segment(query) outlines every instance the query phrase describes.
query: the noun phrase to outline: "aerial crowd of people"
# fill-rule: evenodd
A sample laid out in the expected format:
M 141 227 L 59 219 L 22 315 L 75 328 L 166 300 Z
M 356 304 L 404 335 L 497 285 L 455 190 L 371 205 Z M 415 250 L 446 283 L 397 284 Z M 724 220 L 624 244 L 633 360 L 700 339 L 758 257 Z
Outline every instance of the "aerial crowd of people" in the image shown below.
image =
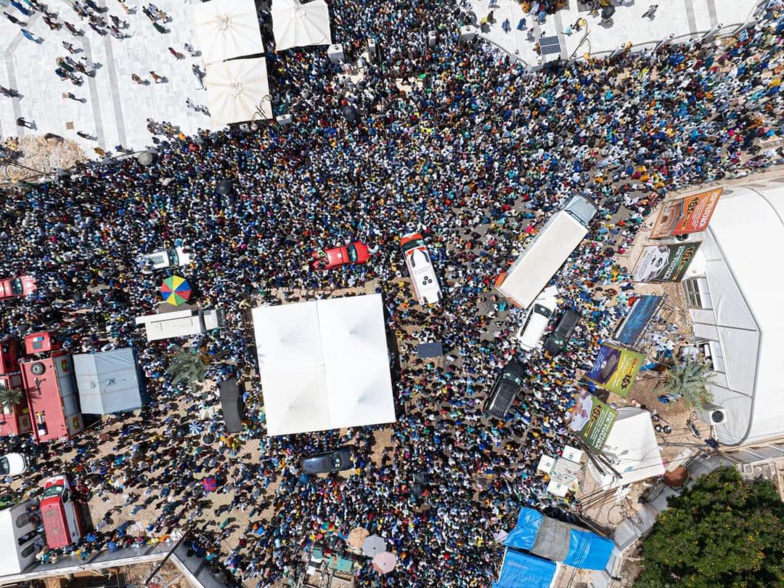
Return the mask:
M 185 137 L 168 121 L 149 121 L 156 140 L 153 164 L 144 167 L 133 157 L 106 163 L 86 163 L 59 180 L 11 190 L 0 206 L 2 236 L 9 247 L 0 264 L 2 276 L 33 275 L 39 288 L 30 298 L 3 302 L 0 335 L 17 337 L 41 328 L 55 331 L 74 353 L 133 346 L 154 400 L 138 414 L 124 416 L 110 456 L 99 452 L 97 431 L 72 440 L 76 461 L 63 464 L 56 447 L 39 449 L 38 477 L 67 470 L 84 496 L 127 493 L 127 514 L 154 507 L 157 516 L 145 530 L 153 538 L 190 526 L 189 545 L 230 579 L 268 585 L 299 568 L 303 550 L 320 537 L 335 540 L 359 525 L 382 536 L 398 558 L 397 570 L 382 576 L 368 564 L 356 572 L 361 586 L 489 586 L 498 572 L 503 548 L 492 535 L 512 526 L 520 506 L 563 510 L 569 503 L 550 496 L 536 466 L 542 454 L 557 455 L 573 439 L 564 421 L 583 372 L 590 368 L 597 349 L 626 311 L 634 285 L 623 257 L 651 211 L 670 192 L 741 175 L 784 162 L 783 150 L 765 146 L 784 133 L 784 99 L 779 91 L 784 62 L 784 5 L 771 1 L 758 25 L 727 39 L 666 45 L 653 52 L 562 65 L 532 73 L 479 40 L 463 44 L 456 39 L 467 10 L 452 3 L 349 0 L 330 3 L 334 36 L 357 59 L 367 37 L 376 37 L 381 55 L 363 61 L 362 75 L 350 77 L 318 48 L 267 54 L 274 111 L 293 115 L 291 126 L 237 127 Z M 397 338 L 399 355 L 393 378 L 399 418 L 393 425 L 267 438 L 248 308 L 329 296 L 336 292 L 381 292 L 389 331 Z M 139 272 L 138 256 L 178 245 L 189 248 L 194 262 L 173 270 L 189 279 L 198 305 L 226 310 L 227 326 L 186 342 L 212 360 L 207 375 L 213 382 L 235 377 L 248 385 L 246 430 L 238 437 L 244 445 L 260 444 L 258 460 L 225 433 L 221 422 L 198 413 L 216 401 L 212 395 L 190 396 L 165 375 L 173 350 L 169 341 L 148 343 L 133 317 L 157 311 L 161 275 Z M 565 353 L 553 358 L 539 350 L 523 353 L 512 337 L 523 315 L 493 292 L 494 281 L 564 200 L 579 193 L 599 208 L 588 236 L 554 279 L 561 308 L 578 310 L 582 320 Z M 399 237 L 414 230 L 425 237 L 444 295 L 440 304 L 425 309 L 415 303 L 398 244 Z M 482 406 L 497 373 L 513 357 L 527 365 L 526 391 L 504 422 L 485 418 Z M 303 476 L 299 463 L 303 455 L 348 444 L 353 448 L 356 469 L 348 476 Z M 320 272 L 309 269 L 311 252 L 363 240 L 373 253 L 367 264 Z M 208 494 L 193 474 L 209 471 L 232 500 L 214 516 Z M 82 556 L 120 538 L 109 516 L 79 549 Z M 443 342 L 444 361 L 418 359 L 417 343 Z M 425 38 L 429 30 L 439 31 L 439 45 L 429 49 Z M 411 492 L 416 480 L 426 480 L 425 491 Z M 24 492 L 35 497 L 38 487 L 28 482 Z M 248 522 L 238 529 L 230 516 Z M 185 417 L 173 409 L 185 402 Z M 227 179 L 232 189 L 217 189 Z

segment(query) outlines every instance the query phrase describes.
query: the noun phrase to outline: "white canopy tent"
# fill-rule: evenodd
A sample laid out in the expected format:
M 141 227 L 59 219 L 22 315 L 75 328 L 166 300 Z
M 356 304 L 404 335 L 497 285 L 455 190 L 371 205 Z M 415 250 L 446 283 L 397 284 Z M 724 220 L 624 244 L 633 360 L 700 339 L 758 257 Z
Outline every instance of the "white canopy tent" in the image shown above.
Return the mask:
M 703 237 L 703 241 L 686 276 L 695 279 L 704 309 L 690 309 L 695 335 L 710 351 L 716 372 L 709 388 L 713 395 L 713 403 L 725 409 L 725 421 L 713 429 L 719 443 L 730 445 L 758 442 L 780 435 L 784 429 L 784 381 L 781 374 L 781 359 L 784 354 L 784 307 L 776 294 L 784 289 L 784 274 L 781 270 L 780 254 L 784 247 L 784 184 L 780 182 L 756 182 L 753 186 L 725 188 Z
M 211 64 L 206 66 L 205 84 L 207 88 L 210 115 L 213 123 L 222 126 L 232 123 L 245 122 L 254 119 L 272 119 L 272 113 L 267 76 L 266 62 L 265 58 L 252 58 Z
M 605 473 L 600 473 L 589 460 L 592 475 L 604 490 L 619 487 L 649 478 L 663 475 L 665 468 L 663 464 L 650 413 L 643 409 L 632 407 L 618 408 L 618 415 L 601 453 L 622 477 L 618 478 L 608 468 Z
M 272 436 L 393 422 L 395 415 L 381 295 L 371 295 L 256 308 L 252 312 L 266 414 L 268 435 Z
M 243 56 L 263 53 L 264 49 L 254 0 L 212 0 L 208 2 L 196 2 L 193 9 L 194 24 L 200 43 L 204 64 L 209 64 Z
M 143 403 L 142 397 L 143 383 L 139 375 L 132 348 L 127 348 L 92 354 L 77 354 L 73 356 L 74 370 L 82 414 L 109 414 L 134 410 L 142 407 Z
M 328 6 L 324 0 L 314 0 L 306 4 L 302 4 L 297 0 L 273 0 L 271 8 L 271 14 L 276 47 L 276 51 L 282 51 L 294 47 L 317 45 L 332 45 Z

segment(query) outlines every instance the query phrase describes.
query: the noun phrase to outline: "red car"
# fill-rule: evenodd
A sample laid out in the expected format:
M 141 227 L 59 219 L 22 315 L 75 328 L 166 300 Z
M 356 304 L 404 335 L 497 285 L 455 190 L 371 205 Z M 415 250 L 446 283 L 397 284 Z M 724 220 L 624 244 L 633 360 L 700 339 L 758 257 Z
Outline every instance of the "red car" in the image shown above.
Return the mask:
M 357 241 L 344 246 L 330 249 L 317 251 L 312 254 L 314 260 L 311 264 L 312 268 L 316 270 L 325 270 L 332 269 L 349 264 L 363 264 L 367 262 L 370 256 L 369 250 L 367 246 L 361 242 Z
M 36 288 L 34 278 L 27 276 L 21 276 L 16 278 L 9 278 L 0 280 L 0 300 L 27 295 L 33 292 Z

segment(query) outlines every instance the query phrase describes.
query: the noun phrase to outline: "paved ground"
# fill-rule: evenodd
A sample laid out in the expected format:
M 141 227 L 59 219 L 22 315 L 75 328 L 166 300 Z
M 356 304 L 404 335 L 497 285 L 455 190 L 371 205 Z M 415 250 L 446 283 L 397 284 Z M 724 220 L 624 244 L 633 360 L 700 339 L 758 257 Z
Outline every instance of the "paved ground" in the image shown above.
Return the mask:
M 631 6 L 618 6 L 610 24 L 601 24 L 600 15 L 593 16 L 576 0 L 568 0 L 568 8 L 547 17 L 544 24 L 538 25 L 534 17 L 523 13 L 520 3 L 514 0 L 471 0 L 470 5 L 480 21 L 489 14 L 491 4 L 498 7 L 493 9 L 494 21 L 482 36 L 506 51 L 533 65 L 539 63 L 539 56 L 534 50 L 535 42 L 541 35 L 558 37 L 562 48 L 561 57 L 565 59 L 575 54 L 580 56 L 589 51 L 594 55 L 612 52 L 630 42 L 634 45 L 652 44 L 671 35 L 679 38 L 698 37 L 720 25 L 731 30 L 750 19 L 759 0 L 657 0 L 658 8 L 653 18 L 641 17 L 654 2 L 646 0 L 634 0 Z M 564 30 L 576 23 L 580 17 L 588 21 L 587 27 L 570 35 L 564 34 Z M 527 29 L 522 31 L 517 28 L 521 19 L 525 17 Z M 508 19 L 510 32 L 504 32 L 504 22 Z M 586 42 L 579 46 L 588 30 Z M 534 35 L 529 38 L 529 29 L 533 29 Z M 620 0 L 615 0 L 614 4 L 620 4 Z
M 132 13 L 127 15 L 117 0 L 97 0 L 96 4 L 108 8 L 104 18 L 114 15 L 130 24 L 124 32 L 131 37 L 120 40 L 97 34 L 79 17 L 66 0 L 46 0 L 49 10 L 59 13 L 58 22 L 66 21 L 85 31 L 84 37 L 75 37 L 64 28 L 52 32 L 37 12 L 29 19 L 11 5 L 4 10 L 27 23 L 26 29 L 45 40 L 38 44 L 24 37 L 20 27 L 2 17 L 0 24 L 0 85 L 16 89 L 22 96 L 21 100 L 0 96 L 0 139 L 34 133 L 52 132 L 80 143 L 89 156 L 96 157 L 93 148 L 100 147 L 108 151 L 119 145 L 139 150 L 153 144 L 146 126 L 148 117 L 160 122 L 169 121 L 187 134 L 209 126 L 209 117 L 186 108 L 186 98 L 205 106 L 208 98 L 190 68 L 195 62 L 203 69 L 201 57 L 191 58 L 182 45 L 187 42 L 199 49 L 191 22 L 192 1 L 160 0 L 157 5 L 173 19 L 166 26 L 170 33 L 158 33 L 141 10 L 144 3 L 140 0 L 127 0 Z M 75 60 L 84 55 L 100 66 L 94 78 L 86 76 L 81 87 L 59 79 L 54 72 L 57 58 L 70 55 L 63 45 L 64 40 L 84 51 L 72 56 Z M 21 116 L 36 123 L 37 131 L 16 126 L 16 119 Z M 166 83 L 154 84 L 149 74 L 151 70 L 168 79 Z M 132 73 L 152 82 L 145 86 L 132 82 Z M 168 52 L 170 46 L 187 57 L 179 61 Z M 94 136 L 96 140 L 86 140 L 76 135 L 77 130 Z M 75 93 L 84 103 L 62 97 L 69 92 Z

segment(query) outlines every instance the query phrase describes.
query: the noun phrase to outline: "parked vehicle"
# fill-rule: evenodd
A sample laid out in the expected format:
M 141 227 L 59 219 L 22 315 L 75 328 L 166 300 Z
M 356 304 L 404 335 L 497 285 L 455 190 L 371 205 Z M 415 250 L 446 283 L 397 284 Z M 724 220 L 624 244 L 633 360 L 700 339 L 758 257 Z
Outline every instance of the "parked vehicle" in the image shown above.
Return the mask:
M 596 212 L 596 208 L 584 198 L 576 195 L 560 210 L 551 216 L 531 242 L 523 251 L 507 272 L 501 275 L 495 284 L 496 290 L 514 304 L 522 308 L 528 308 L 533 302 L 583 239 L 588 232 L 588 226 Z
M 523 323 L 517 333 L 517 338 L 521 347 L 525 350 L 532 350 L 537 346 L 548 325 L 550 319 L 553 315 L 556 309 L 558 292 L 556 287 L 552 286 L 543 291 L 526 313 Z
M 17 476 L 23 474 L 30 465 L 26 456 L 20 453 L 9 453 L 0 457 L 0 477 L 12 476 Z
M 27 296 L 36 290 L 35 280 L 30 276 L 20 276 L 15 278 L 8 278 L 0 280 L 0 300 L 24 296 Z
M 370 256 L 368 247 L 363 243 L 359 241 L 355 241 L 344 246 L 313 252 L 312 256 L 314 259 L 310 266 L 315 270 L 325 270 L 334 269 L 343 265 L 363 264 L 367 262 Z
M 192 259 L 190 251 L 182 247 L 176 247 L 141 256 L 139 260 L 142 273 L 151 274 L 158 270 L 179 266 L 185 266 L 191 263 Z
M 580 319 L 580 314 L 568 308 L 558 319 L 552 332 L 545 340 L 544 349 L 552 356 L 557 355 L 564 351 Z
M 73 499 L 68 481 L 65 475 L 50 478 L 45 482 L 43 496 L 40 503 L 40 508 L 47 544 L 50 549 L 57 549 L 65 547 L 80 540 L 84 532 L 83 524 L 78 506 Z
M 489 415 L 500 419 L 504 418 L 523 387 L 523 381 L 526 374 L 526 370 L 523 364 L 516 360 L 511 360 L 503 369 L 496 380 L 485 404 L 485 410 Z
M 401 237 L 400 242 L 414 291 L 420 305 L 429 305 L 438 303 L 441 298 L 441 290 L 428 251 L 421 234 L 413 233 Z
M 312 474 L 328 473 L 351 469 L 354 467 L 351 455 L 350 447 L 343 447 L 338 449 L 317 454 L 304 458 L 302 462 L 302 468 L 305 473 Z

